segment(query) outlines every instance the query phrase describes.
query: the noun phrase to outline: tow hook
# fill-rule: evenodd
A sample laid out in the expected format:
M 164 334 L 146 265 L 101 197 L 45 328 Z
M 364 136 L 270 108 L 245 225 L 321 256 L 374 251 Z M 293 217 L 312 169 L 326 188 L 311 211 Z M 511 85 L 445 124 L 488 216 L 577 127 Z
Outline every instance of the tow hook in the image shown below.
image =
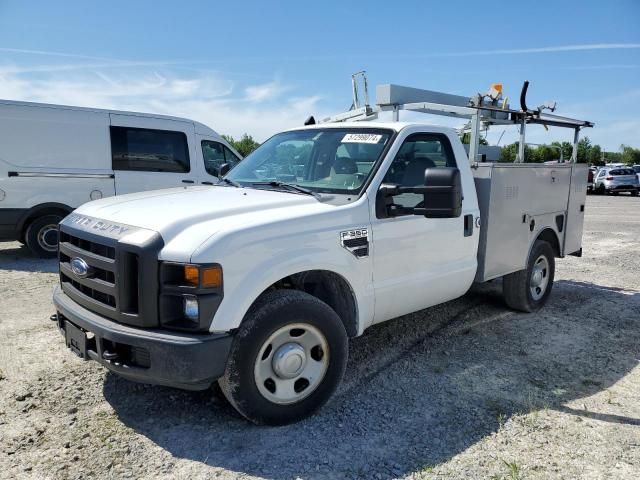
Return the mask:
M 119 356 L 118 353 L 114 352 L 111 352 L 107 350 L 105 350 L 102 355 L 102 357 L 104 360 L 111 361 L 115 361 L 117 360 Z
M 52 314 L 49 318 L 50 321 L 57 322 L 58 320 L 58 315 L 56 314 Z

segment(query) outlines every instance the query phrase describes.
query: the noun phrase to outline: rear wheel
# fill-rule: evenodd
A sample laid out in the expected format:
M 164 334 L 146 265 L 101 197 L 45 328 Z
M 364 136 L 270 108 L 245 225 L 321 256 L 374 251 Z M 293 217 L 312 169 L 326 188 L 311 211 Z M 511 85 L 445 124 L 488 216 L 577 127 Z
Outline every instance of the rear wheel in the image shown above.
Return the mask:
M 37 256 L 43 258 L 52 258 L 57 255 L 58 243 L 58 223 L 64 218 L 60 215 L 52 214 L 36 218 L 30 223 L 25 232 L 25 242 L 29 249 Z
M 503 294 L 507 305 L 511 308 L 525 312 L 531 312 L 539 310 L 546 302 L 551 292 L 554 278 L 555 266 L 554 250 L 549 243 L 545 241 L 537 240 L 534 245 L 528 260 L 526 269 L 507 275 L 503 278 Z
M 640 192 L 640 190 L 636 190 L 638 189 L 631 191 L 631 196 L 638 196 Z
M 336 313 L 327 304 L 304 292 L 292 290 L 277 290 L 263 295 L 250 310 L 237 333 L 232 346 L 225 374 L 219 381 L 223 393 L 238 412 L 255 424 L 283 425 L 298 421 L 311 415 L 328 401 L 335 391 L 343 376 L 348 356 L 348 338 L 344 325 Z

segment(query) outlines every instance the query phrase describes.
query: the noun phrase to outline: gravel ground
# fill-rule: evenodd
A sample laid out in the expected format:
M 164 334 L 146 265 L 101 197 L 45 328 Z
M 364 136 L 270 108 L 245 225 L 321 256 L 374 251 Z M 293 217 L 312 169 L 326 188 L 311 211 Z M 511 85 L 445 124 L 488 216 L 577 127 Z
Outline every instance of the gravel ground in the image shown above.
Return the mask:
M 584 238 L 585 257 L 559 260 L 555 286 L 549 304 L 538 314 L 511 313 L 501 302 L 499 281 L 478 287 L 461 299 L 375 327 L 351 343 L 348 373 L 335 398 L 317 416 L 295 425 L 276 428 L 256 427 L 241 419 L 216 390 L 194 393 L 132 383 L 114 376 L 94 362 L 83 362 L 67 352 L 53 322 L 49 322 L 51 288 L 56 282 L 56 262 L 35 260 L 18 243 L 0 243 L 0 478 L 217 478 L 318 479 L 543 478 L 640 478 L 640 276 L 640 198 L 620 197 L 589 197 Z

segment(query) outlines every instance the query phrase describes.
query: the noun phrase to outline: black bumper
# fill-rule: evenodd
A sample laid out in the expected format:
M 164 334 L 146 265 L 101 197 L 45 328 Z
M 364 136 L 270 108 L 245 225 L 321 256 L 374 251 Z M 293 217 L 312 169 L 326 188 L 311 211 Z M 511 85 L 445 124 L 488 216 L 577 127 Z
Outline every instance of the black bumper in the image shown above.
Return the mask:
M 214 381 L 222 376 L 224 372 L 233 337 L 229 334 L 195 334 L 136 328 L 117 323 L 102 317 L 82 307 L 69 298 L 60 288 L 56 287 L 53 294 L 53 299 L 57 312 L 57 322 L 62 334 L 66 336 L 67 322 L 72 323 L 70 330 L 74 330 L 74 326 L 89 334 L 86 339 L 85 358 L 95 360 L 116 374 L 138 382 L 162 385 L 189 390 L 200 390 L 208 388 Z

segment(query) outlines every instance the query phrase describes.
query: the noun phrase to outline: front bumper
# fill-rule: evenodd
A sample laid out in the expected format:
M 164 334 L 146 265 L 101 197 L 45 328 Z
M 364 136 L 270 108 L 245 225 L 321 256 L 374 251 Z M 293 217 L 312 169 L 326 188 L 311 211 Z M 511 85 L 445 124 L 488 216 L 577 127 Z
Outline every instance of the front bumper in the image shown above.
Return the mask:
M 231 334 L 191 334 L 154 329 L 135 328 L 114 322 L 98 315 L 77 304 L 57 286 L 54 290 L 53 301 L 57 311 L 56 320 L 62 334 L 68 339 L 67 330 L 77 332 L 79 327 L 86 335 L 86 341 L 83 340 L 82 355 L 85 359 L 95 360 L 113 372 L 130 380 L 191 390 L 202 390 L 207 388 L 217 379 L 223 375 L 233 338 Z M 77 353 L 77 348 L 71 348 Z

